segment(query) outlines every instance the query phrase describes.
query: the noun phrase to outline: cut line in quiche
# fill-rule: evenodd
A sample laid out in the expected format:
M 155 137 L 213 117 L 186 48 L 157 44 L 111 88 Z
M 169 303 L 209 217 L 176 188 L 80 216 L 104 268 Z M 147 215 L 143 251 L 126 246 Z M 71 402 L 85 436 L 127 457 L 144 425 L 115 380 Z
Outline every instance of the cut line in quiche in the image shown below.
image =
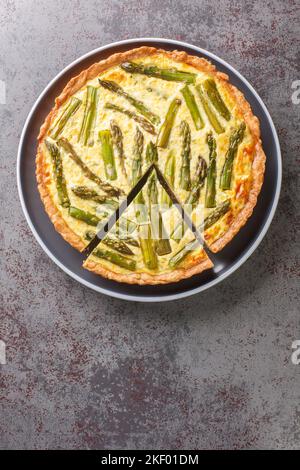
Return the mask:
M 83 251 L 90 242 L 88 238 L 99 222 L 104 223 L 119 206 L 152 163 L 156 164 L 170 188 L 203 235 L 206 244 L 212 252 L 218 252 L 231 241 L 251 215 L 262 186 L 265 167 L 265 155 L 261 145 L 259 124 L 243 94 L 230 84 L 226 75 L 217 71 L 207 60 L 178 51 L 167 51 L 146 46 L 109 56 L 110 57 L 93 65 L 69 81 L 39 131 L 36 170 L 39 191 L 46 210 L 57 231 L 76 249 Z M 179 228 L 170 234 L 170 239 L 177 243 Z M 144 283 L 150 282 L 149 270 L 145 268 Z M 173 281 L 159 281 L 159 267 L 155 274 L 157 283 Z M 199 212 L 203 221 L 198 225 Z M 132 221 L 137 224 L 136 215 Z

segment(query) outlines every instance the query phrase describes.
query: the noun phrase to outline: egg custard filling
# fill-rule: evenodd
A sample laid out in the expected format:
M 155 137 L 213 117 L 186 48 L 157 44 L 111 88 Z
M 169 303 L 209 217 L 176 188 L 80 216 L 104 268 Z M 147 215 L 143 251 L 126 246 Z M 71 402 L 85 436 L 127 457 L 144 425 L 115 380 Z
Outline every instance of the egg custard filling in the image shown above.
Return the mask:
M 83 71 L 66 85 L 40 130 L 36 163 L 36 171 L 39 191 L 46 210 L 56 229 L 74 248 L 83 251 L 95 236 L 101 226 L 107 222 L 150 166 L 154 166 L 144 187 L 121 215 L 117 222 L 84 262 L 84 267 L 104 277 L 121 282 L 144 284 L 155 284 L 175 282 L 201 272 L 213 266 L 206 251 L 218 252 L 236 235 L 251 215 L 263 182 L 265 158 L 260 139 L 259 123 L 241 92 L 228 82 L 228 77 L 204 59 L 178 51 L 166 51 L 148 47 L 142 47 L 111 56 Z M 204 248 L 182 219 L 157 177 L 157 170 L 204 239 Z
M 143 188 L 123 213 L 122 220 L 129 221 L 135 220 L 137 224 L 133 231 L 125 231 L 118 221 L 113 228 L 101 241 L 84 263 L 84 267 L 98 274 L 129 283 L 150 284 L 159 284 L 173 282 L 178 276 L 182 279 L 203 271 L 213 266 L 201 244 L 193 233 L 183 221 L 175 205 L 162 204 L 158 201 L 167 200 L 168 196 L 158 181 L 155 170 L 154 170 Z M 180 240 L 171 239 L 170 234 L 181 227 L 181 236 Z

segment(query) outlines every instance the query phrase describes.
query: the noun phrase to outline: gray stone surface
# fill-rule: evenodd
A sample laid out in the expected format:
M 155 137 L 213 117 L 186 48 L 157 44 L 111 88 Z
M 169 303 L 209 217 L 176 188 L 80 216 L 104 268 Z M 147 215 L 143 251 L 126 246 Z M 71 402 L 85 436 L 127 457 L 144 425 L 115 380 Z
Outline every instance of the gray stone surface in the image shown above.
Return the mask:
M 0 4 L 0 78 L 7 84 L 7 105 L 0 105 L 0 151 L 1 257 L 0 338 L 7 343 L 7 364 L 0 366 L 0 448 L 120 448 L 124 449 L 279 448 L 300 448 L 300 367 L 290 362 L 292 340 L 300 339 L 299 318 L 299 232 L 299 188 L 296 177 L 299 166 L 299 106 L 291 104 L 292 81 L 299 78 L 299 1 L 170 1 L 146 0 L 132 1 L 2 0 Z M 256 88 L 269 109 L 279 133 L 284 163 L 283 187 L 277 214 L 265 239 L 246 264 L 220 285 L 195 297 L 180 301 L 158 305 L 125 302 L 100 295 L 77 284 L 48 259 L 31 234 L 21 210 L 16 189 L 16 153 L 21 130 L 30 108 L 47 83 L 66 65 L 87 51 L 116 40 L 143 36 L 153 36 L 179 39 L 204 47 L 222 57 L 243 73 Z

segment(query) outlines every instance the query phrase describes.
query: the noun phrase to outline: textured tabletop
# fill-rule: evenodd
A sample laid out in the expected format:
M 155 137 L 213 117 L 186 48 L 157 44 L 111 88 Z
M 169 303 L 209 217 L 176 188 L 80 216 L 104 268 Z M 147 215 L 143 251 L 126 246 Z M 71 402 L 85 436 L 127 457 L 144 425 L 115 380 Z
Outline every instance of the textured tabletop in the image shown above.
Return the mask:
M 300 1 L 251 1 L 129 0 L 125 1 L 3 0 L 0 4 L 0 252 L 0 339 L 6 343 L 6 365 L 0 363 L 0 448 L 200 449 L 205 448 L 300 448 L 300 367 L 291 362 L 292 342 L 300 338 L 299 293 L 299 189 L 296 182 L 299 165 L 299 119 L 300 105 L 292 102 L 292 83 L 300 78 L 299 33 Z M 37 97 L 52 78 L 63 68 L 82 54 L 113 41 L 142 36 L 179 39 L 207 49 L 223 58 L 240 71 L 256 89 L 268 107 L 278 132 L 283 156 L 283 185 L 279 206 L 270 230 L 257 250 L 241 268 L 219 285 L 192 298 L 163 304 L 132 303 L 107 297 L 87 289 L 61 271 L 45 254 L 32 235 L 21 210 L 16 187 L 16 158 L 19 139 L 25 119 Z

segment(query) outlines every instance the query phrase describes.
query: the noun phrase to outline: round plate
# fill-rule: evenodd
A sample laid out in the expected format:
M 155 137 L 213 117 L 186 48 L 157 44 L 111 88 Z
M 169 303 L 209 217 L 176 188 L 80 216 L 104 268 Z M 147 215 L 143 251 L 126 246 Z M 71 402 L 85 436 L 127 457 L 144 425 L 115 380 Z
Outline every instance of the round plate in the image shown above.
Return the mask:
M 26 121 L 22 134 L 19 147 L 17 166 L 18 190 L 25 217 L 35 237 L 43 249 L 54 262 L 68 274 L 81 283 L 99 292 L 118 298 L 137 301 L 164 301 L 182 298 L 198 293 L 222 281 L 244 263 L 257 247 L 268 230 L 276 209 L 279 197 L 282 175 L 280 146 L 274 125 L 265 105 L 253 88 L 240 73 L 224 61 L 213 54 L 198 47 L 174 40 L 150 38 L 143 38 L 116 42 L 97 49 L 83 56 L 71 64 L 52 80 L 35 103 Z M 119 283 L 102 278 L 82 268 L 83 256 L 69 245 L 55 230 L 44 209 L 38 192 L 35 175 L 36 139 L 41 125 L 53 106 L 54 101 L 68 81 L 82 70 L 114 53 L 128 50 L 143 45 L 153 46 L 158 48 L 183 50 L 192 55 L 202 56 L 212 62 L 219 70 L 229 75 L 230 82 L 243 92 L 250 104 L 254 113 L 260 120 L 263 147 L 267 157 L 264 184 L 252 216 L 226 248 L 213 257 L 215 268 L 174 284 L 153 286 L 135 286 Z

